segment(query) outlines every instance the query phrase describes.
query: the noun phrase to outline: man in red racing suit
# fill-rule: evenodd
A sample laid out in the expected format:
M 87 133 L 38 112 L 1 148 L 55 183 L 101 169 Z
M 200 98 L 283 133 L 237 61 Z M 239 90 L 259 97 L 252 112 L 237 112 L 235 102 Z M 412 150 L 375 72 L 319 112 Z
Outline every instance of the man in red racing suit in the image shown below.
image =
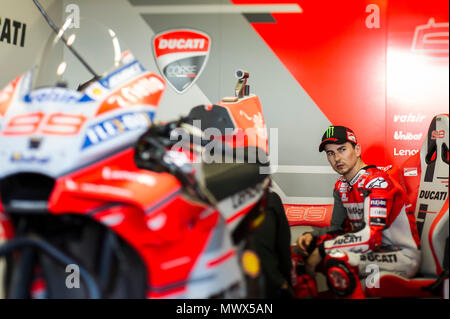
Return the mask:
M 413 207 L 409 203 L 405 192 L 398 182 L 390 178 L 387 173 L 374 166 L 368 166 L 361 160 L 361 146 L 357 144 L 356 137 L 350 129 L 342 126 L 331 126 L 326 130 L 318 151 L 326 151 L 328 161 L 335 171 L 341 175 L 335 185 L 333 219 L 343 221 L 340 227 L 335 225 L 327 233 L 320 235 L 316 232 L 303 234 L 298 240 L 298 245 L 301 253 L 307 257 L 305 268 L 309 274 L 313 274 L 316 268 L 323 260 L 338 259 L 345 262 L 356 273 L 359 278 L 367 276 L 376 264 L 379 271 L 386 271 L 406 277 L 411 277 L 415 275 L 420 265 L 420 243 L 416 227 Z

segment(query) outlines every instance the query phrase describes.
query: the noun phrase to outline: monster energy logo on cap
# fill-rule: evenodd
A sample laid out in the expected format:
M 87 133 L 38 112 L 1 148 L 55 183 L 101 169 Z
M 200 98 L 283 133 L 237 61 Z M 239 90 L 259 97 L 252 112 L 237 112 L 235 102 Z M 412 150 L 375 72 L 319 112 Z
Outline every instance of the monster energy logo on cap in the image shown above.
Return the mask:
M 327 128 L 326 133 L 326 137 L 329 138 L 333 136 L 334 134 L 334 126 L 331 126 Z
M 350 142 L 354 144 L 358 144 L 357 143 L 356 137 L 352 130 L 343 126 L 329 126 L 323 135 L 321 143 L 319 147 L 319 151 L 322 152 L 325 145 L 330 143 L 337 144 L 343 144 L 347 142 Z

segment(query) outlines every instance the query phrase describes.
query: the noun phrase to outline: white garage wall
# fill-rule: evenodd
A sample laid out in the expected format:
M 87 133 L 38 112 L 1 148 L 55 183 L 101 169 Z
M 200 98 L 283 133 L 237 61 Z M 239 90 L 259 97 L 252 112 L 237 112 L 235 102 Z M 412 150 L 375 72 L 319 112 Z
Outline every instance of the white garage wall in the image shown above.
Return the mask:
M 81 18 L 96 21 L 110 28 L 115 32 L 122 44 L 125 43 L 128 48 L 146 69 L 159 74 L 158 70 L 153 57 L 151 41 L 155 33 L 145 21 L 141 17 L 139 11 L 126 0 L 63 0 L 63 16 L 69 15 L 65 11 L 67 7 L 72 4 L 76 4 L 79 8 Z M 175 91 L 169 88 L 164 92 L 156 117 L 157 120 L 165 121 L 172 120 L 176 117 L 182 115 L 186 115 L 193 106 L 201 104 L 210 104 L 212 101 L 195 85 L 182 95 L 177 94 Z M 92 50 L 95 50 L 97 44 L 92 42 Z
M 40 50 L 51 31 L 51 29 L 42 17 L 32 0 L 0 0 L 0 37 L 6 23 L 6 19 L 10 19 L 10 37 L 4 37 L 0 44 L 0 88 L 4 87 L 12 80 L 33 66 Z M 58 0 L 43 0 L 42 5 L 51 15 L 56 23 L 60 23 L 62 14 L 62 2 Z M 20 44 L 22 26 L 17 29 L 17 44 L 13 45 L 15 29 L 13 26 L 13 20 L 26 25 L 25 37 L 23 48 Z
M 50 31 L 49 27 L 42 17 L 38 10 L 31 0 L 0 0 L 0 89 L 4 87 L 12 80 L 33 66 L 39 51 L 43 45 Z M 62 10 L 62 3 L 58 0 L 46 0 L 42 2 L 45 9 L 49 11 L 57 22 L 60 22 Z M 0 299 L 4 298 L 3 283 L 2 283 L 5 266 L 5 261 L 0 258 Z M 2 241 L 2 229 L 0 229 L 0 245 Z M 22 32 L 24 37 L 23 46 L 21 46 Z

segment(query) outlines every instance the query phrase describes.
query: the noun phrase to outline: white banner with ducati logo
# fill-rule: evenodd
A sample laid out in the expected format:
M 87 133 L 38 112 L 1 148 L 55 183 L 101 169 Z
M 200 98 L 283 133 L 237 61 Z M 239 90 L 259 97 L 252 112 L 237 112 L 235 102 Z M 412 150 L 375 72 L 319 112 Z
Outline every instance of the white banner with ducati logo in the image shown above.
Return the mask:
M 174 88 L 179 94 L 184 92 L 193 85 L 205 67 L 209 55 L 211 44 L 210 37 L 206 34 L 199 31 L 188 29 L 178 29 L 165 31 L 156 35 L 153 40 L 153 50 L 156 62 L 161 73 L 172 88 Z

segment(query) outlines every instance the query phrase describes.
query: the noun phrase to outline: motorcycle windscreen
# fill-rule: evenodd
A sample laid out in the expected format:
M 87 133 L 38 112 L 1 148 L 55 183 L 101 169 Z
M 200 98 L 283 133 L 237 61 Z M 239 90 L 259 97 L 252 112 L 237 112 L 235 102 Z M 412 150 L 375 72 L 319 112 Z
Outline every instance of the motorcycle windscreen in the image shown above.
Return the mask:
M 78 25 L 74 25 L 71 20 L 66 20 L 58 33 L 52 32 L 42 50 L 35 64 L 35 72 L 33 78 L 32 89 L 57 86 L 73 90 L 80 90 L 87 86 L 91 80 L 96 80 L 96 75 L 101 77 L 126 64 L 130 57 L 129 52 L 123 42 L 119 40 L 115 32 L 111 29 L 95 21 L 85 19 L 81 19 Z

